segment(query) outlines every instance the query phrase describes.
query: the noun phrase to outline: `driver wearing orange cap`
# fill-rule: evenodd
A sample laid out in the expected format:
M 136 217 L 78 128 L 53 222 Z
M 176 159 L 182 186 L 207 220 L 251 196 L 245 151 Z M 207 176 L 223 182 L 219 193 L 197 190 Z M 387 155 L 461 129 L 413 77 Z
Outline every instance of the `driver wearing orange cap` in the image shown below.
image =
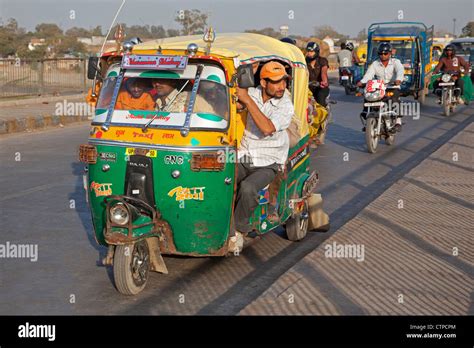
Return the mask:
M 281 166 L 286 162 L 289 148 L 289 139 L 286 130 L 289 126 L 294 113 L 294 109 L 289 92 L 286 89 L 290 78 L 283 65 L 275 61 L 271 61 L 262 66 L 260 73 L 260 83 L 259 87 L 245 89 L 237 87 L 238 102 L 247 108 L 248 112 L 247 123 L 238 153 L 239 160 L 237 182 L 239 186 L 236 200 L 235 219 L 236 237 L 252 231 L 249 220 L 258 203 L 258 191 L 272 182 Z

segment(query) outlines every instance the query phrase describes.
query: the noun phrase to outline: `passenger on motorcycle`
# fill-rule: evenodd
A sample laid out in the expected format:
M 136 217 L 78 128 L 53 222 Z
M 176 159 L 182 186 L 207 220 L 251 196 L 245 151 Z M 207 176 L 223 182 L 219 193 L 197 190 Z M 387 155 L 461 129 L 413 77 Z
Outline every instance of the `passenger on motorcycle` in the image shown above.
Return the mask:
M 392 48 L 389 42 L 382 42 L 377 49 L 379 59 L 375 60 L 369 67 L 363 78 L 357 84 L 358 88 L 366 84 L 369 80 L 376 79 L 383 80 L 387 84 L 400 85 L 404 78 L 404 68 L 400 60 L 391 57 Z M 401 129 L 401 119 L 402 115 L 399 115 L 393 128 L 393 132 L 399 132 Z M 392 100 L 398 103 L 399 101 L 400 89 L 393 89 L 393 95 Z
M 306 49 L 307 51 L 306 56 L 306 60 L 309 73 L 309 87 L 317 103 L 325 107 L 327 106 L 326 100 L 330 92 L 329 87 L 328 72 L 329 64 L 327 59 L 323 57 L 320 57 L 320 48 L 316 42 L 312 42 L 312 41 L 307 43 Z
M 433 74 L 438 74 L 440 71 L 444 73 L 444 72 L 455 73 L 456 76 L 453 78 L 455 82 L 455 87 L 460 88 L 460 96 L 462 96 L 464 91 L 464 80 L 461 79 L 461 66 L 464 67 L 464 72 L 468 74 L 470 65 L 462 57 L 456 56 L 455 46 L 449 43 L 444 49 L 443 54 L 433 72 Z M 435 93 L 439 88 L 439 84 L 442 78 L 438 78 L 435 82 L 433 87 Z M 458 98 L 461 103 L 463 102 L 462 98 Z M 441 97 L 440 93 L 438 97 Z
M 350 42 L 346 43 L 348 44 L 342 43 L 341 46 L 341 51 L 337 55 L 339 66 L 339 71 L 341 74 L 341 68 L 347 67 L 351 70 L 353 78 L 354 83 L 360 79 L 358 66 L 355 64 L 359 64 L 360 60 L 354 50 L 354 44 Z

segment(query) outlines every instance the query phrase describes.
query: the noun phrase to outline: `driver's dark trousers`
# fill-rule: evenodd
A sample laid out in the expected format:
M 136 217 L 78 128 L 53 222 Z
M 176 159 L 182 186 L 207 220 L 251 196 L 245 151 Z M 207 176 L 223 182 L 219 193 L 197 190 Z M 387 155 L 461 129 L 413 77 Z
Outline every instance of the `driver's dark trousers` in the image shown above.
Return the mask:
M 249 223 L 249 220 L 252 215 L 254 210 L 258 205 L 258 192 L 273 181 L 278 172 L 279 165 L 275 163 L 264 167 L 255 167 L 250 163 L 249 157 L 243 157 L 238 164 L 238 171 L 237 182 L 238 188 L 234 213 L 235 229 L 242 233 L 247 233 L 252 231 L 252 228 Z

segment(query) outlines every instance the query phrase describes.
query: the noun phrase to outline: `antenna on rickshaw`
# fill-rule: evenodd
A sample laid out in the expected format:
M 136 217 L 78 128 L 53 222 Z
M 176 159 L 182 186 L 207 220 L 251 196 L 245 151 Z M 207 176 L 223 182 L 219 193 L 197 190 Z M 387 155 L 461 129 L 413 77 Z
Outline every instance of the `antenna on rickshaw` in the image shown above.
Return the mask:
M 117 11 L 110 26 L 108 31 L 106 35 L 100 51 L 99 54 L 99 58 L 102 56 L 107 40 L 117 19 L 119 14 L 120 14 L 121 10 L 125 4 L 126 2 L 126 0 L 122 0 L 122 2 Z M 95 96 L 96 78 L 97 77 L 94 77 L 93 84 L 92 92 L 92 96 L 96 97 Z

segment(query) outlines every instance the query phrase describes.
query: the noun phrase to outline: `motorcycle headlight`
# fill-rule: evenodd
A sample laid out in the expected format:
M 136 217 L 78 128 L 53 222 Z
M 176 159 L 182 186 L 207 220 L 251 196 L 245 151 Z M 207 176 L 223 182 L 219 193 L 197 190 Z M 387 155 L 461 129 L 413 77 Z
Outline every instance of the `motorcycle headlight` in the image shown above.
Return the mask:
M 126 225 L 129 221 L 130 218 L 128 210 L 123 203 L 119 202 L 110 208 L 110 219 L 112 223 L 120 225 Z
M 447 74 L 443 74 L 441 78 L 443 82 L 449 82 L 451 79 L 451 75 Z

